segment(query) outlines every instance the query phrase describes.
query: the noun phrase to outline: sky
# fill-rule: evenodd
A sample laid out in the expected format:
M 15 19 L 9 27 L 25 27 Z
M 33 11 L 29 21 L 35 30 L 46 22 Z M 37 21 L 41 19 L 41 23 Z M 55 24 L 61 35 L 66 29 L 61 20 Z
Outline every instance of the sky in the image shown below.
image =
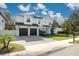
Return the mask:
M 68 17 L 72 11 L 71 11 L 69 7 L 65 6 L 67 5 L 63 3 L 46 3 L 42 4 L 44 5 L 46 9 L 49 9 L 47 10 L 49 11 L 45 10 L 46 12 L 50 11 L 52 11 L 54 13 L 62 13 L 60 14 L 64 16 L 62 17 Z M 22 13 L 23 11 L 19 9 L 18 5 L 19 6 L 20 5 L 24 5 L 25 7 L 29 5 L 31 10 L 31 11 L 28 11 L 31 12 L 32 11 L 37 13 L 39 15 L 41 15 L 41 11 L 43 11 L 42 9 L 38 10 L 33 10 L 34 8 L 33 7 L 37 6 L 37 3 L 7 3 L 9 4 L 5 4 L 7 5 L 7 9 L 9 10 L 12 15 L 16 15 Z M 45 12 L 43 12 L 43 13 L 44 13 Z
M 64 20 L 68 18 L 74 10 L 75 10 L 79 9 L 79 3 L 0 3 L 0 9 L 1 13 L 3 11 L 9 11 L 10 12 L 12 16 L 14 16 L 22 14 L 34 15 L 35 16 L 48 17 L 49 16 L 51 18 L 57 17 L 57 20 L 60 24 L 62 20 L 63 23 L 64 21 Z

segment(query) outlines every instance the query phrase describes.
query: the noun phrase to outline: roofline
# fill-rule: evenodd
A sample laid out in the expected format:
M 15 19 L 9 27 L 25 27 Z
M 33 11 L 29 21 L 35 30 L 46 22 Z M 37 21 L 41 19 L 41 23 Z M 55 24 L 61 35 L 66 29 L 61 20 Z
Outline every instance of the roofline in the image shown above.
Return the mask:
M 16 25 L 20 25 L 27 26 L 38 26 L 38 24 L 26 24 L 19 22 L 15 22 Z

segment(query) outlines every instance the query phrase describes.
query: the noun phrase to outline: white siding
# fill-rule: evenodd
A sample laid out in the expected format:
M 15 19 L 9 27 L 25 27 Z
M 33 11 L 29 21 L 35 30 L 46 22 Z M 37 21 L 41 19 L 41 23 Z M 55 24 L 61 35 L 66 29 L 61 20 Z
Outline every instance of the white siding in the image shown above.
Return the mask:
M 24 17 L 22 16 L 17 16 L 13 19 L 15 19 L 15 22 L 24 22 Z
M 54 29 L 54 33 L 57 34 L 59 30 L 60 31 L 63 31 L 61 30 L 63 29 L 58 27 Z
M 4 30 L 5 28 L 5 22 L 4 18 L 0 15 L 0 30 Z

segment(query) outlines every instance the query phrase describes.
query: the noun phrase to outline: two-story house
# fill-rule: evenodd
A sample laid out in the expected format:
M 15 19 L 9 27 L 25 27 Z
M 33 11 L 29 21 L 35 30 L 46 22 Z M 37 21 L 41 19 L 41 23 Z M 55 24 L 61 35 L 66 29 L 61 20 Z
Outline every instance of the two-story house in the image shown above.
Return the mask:
M 15 35 L 20 36 L 26 36 L 35 35 L 39 35 L 40 30 L 46 32 L 47 34 L 51 34 L 51 25 L 49 19 L 41 17 L 34 16 L 28 15 L 19 15 L 11 18 L 14 20 L 12 21 L 16 24 L 16 28 L 15 33 L 16 31 Z M 3 33 L 7 31 L 5 31 L 5 26 L 7 21 L 3 14 L 4 13 L 0 13 L 0 33 L 1 33 L 5 34 Z M 11 30 L 10 30 L 11 32 L 13 31 Z M 2 32 L 2 31 L 3 31 L 4 32 Z
M 19 15 L 13 18 L 15 18 L 16 27 L 17 35 L 20 36 L 26 36 L 35 35 L 39 35 L 39 33 L 40 31 L 38 30 L 44 31 L 48 34 L 51 34 L 51 26 L 49 20 L 44 18 L 35 16 L 27 15 Z

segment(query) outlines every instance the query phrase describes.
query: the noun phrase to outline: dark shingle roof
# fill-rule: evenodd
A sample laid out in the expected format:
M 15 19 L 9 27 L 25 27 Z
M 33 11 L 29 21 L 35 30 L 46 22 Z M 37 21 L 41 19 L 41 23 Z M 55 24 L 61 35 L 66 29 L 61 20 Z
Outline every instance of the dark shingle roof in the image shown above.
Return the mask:
M 17 25 L 29 26 L 38 26 L 38 24 L 26 24 L 19 22 L 14 23 Z
M 49 25 L 42 25 L 45 27 L 52 27 Z
M 42 17 L 33 16 L 34 18 L 43 19 Z

